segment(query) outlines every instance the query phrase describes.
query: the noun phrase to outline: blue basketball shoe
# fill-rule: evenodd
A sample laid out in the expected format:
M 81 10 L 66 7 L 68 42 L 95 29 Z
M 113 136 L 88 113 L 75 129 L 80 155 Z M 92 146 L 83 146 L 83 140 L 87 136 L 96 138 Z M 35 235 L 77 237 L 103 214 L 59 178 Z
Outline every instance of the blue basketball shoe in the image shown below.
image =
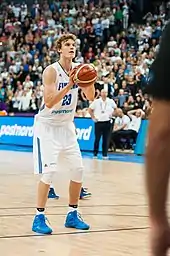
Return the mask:
M 34 219 L 32 227 L 32 231 L 37 232 L 35 233 L 46 234 L 51 234 L 52 232 L 52 230 L 46 223 L 47 218 L 43 215 L 45 214 L 39 214 L 41 215 L 36 215 Z
M 82 187 L 81 189 L 80 198 L 81 199 L 86 199 L 91 197 L 93 195 L 91 193 L 87 191 L 87 189 Z
M 81 217 L 81 216 L 77 211 L 77 210 L 73 211 L 72 211 L 67 214 L 65 225 L 66 228 L 73 228 L 81 230 L 87 230 L 91 227 L 89 225 L 85 223 Z
M 54 188 L 50 188 L 48 196 L 49 199 L 59 199 L 59 195 L 56 194 Z

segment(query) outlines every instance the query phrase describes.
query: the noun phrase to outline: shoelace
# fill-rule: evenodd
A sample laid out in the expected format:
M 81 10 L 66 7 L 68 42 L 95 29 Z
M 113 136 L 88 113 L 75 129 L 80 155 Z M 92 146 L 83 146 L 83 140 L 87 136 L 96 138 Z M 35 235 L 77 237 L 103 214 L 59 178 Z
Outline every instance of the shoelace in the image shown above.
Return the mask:
M 79 220 L 83 222 L 83 220 L 80 213 L 77 213 L 77 216 Z

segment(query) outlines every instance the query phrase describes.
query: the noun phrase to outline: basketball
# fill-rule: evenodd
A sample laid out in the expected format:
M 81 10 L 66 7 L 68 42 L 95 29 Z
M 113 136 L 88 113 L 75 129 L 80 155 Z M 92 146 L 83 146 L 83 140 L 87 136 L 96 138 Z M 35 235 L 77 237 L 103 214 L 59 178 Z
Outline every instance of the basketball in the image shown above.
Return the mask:
M 96 81 L 97 77 L 97 73 L 94 66 L 91 64 L 82 64 L 77 67 L 76 68 L 75 76 L 74 77 L 74 82 L 79 85 L 77 86 L 84 87 L 88 87 L 92 85 L 92 83 L 94 83 Z

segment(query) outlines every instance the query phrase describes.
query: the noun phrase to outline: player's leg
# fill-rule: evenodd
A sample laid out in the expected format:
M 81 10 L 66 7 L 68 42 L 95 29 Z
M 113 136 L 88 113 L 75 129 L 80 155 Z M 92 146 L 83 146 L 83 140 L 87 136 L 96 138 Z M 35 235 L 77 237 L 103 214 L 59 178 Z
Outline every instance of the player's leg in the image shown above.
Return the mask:
M 52 137 L 51 139 L 52 135 L 49 131 L 48 135 L 43 133 L 38 139 L 35 135 L 34 138 L 33 149 L 34 161 L 34 170 L 37 175 L 37 173 L 41 174 L 41 179 L 38 185 L 37 200 L 37 208 L 36 215 L 33 222 L 32 229 L 35 232 L 44 234 L 48 234 L 52 233 L 52 229 L 48 226 L 46 222 L 45 211 L 46 204 L 50 187 L 52 183 L 54 175 L 55 175 L 57 159 L 58 155 L 54 147 Z
M 78 181 L 74 181 L 74 179 L 70 181 L 69 192 L 69 205 L 78 206 L 79 196 L 80 198 L 80 193 L 82 185 L 82 181 L 81 183 L 78 179 Z
M 38 185 L 37 198 L 37 210 L 36 215 L 34 219 L 32 227 L 32 231 L 45 234 L 49 234 L 53 231 L 52 230 L 46 223 L 46 219 L 44 214 L 45 210 L 45 207 L 49 190 L 50 185 L 50 181 L 48 185 L 41 180 L 40 181 Z M 42 158 L 42 154 L 41 147 L 40 138 L 34 136 L 33 142 L 33 146 L 34 166 L 34 170 L 35 174 L 40 174 L 42 177 L 43 167 Z
M 75 168 L 74 170 L 72 169 L 71 171 L 72 175 L 71 175 L 72 177 L 70 181 L 69 192 L 69 209 L 66 220 L 65 225 L 65 227 L 72 228 L 80 229 L 85 230 L 89 229 L 89 225 L 84 222 L 82 218 L 80 218 L 79 210 L 78 209 L 79 199 L 81 192 L 82 182 L 80 178 L 77 177 L 82 175 L 83 171 L 83 169 Z
M 69 198 L 69 209 L 68 214 L 66 218 L 65 227 L 67 227 L 85 230 L 85 229 L 89 229 L 89 225 L 84 222 L 82 218 L 80 218 L 80 215 L 78 211 L 78 206 L 81 189 L 82 185 L 84 168 L 82 161 L 82 159 L 78 144 L 76 140 L 75 139 L 75 143 L 73 139 L 73 142 L 69 148 L 65 151 L 65 155 L 67 162 L 70 167 L 70 175 Z

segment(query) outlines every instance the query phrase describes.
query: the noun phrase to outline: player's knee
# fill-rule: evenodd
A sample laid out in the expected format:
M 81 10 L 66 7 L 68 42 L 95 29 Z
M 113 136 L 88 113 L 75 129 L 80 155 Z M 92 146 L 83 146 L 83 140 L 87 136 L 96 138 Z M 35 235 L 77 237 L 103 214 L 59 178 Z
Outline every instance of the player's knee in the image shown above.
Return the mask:
M 48 173 L 44 173 L 41 178 L 41 182 L 42 182 L 48 185 L 51 185 L 53 181 L 53 179 L 55 172 L 50 172 Z
M 84 168 L 78 168 L 76 169 L 71 171 L 71 180 L 78 183 L 82 183 L 83 180 Z

